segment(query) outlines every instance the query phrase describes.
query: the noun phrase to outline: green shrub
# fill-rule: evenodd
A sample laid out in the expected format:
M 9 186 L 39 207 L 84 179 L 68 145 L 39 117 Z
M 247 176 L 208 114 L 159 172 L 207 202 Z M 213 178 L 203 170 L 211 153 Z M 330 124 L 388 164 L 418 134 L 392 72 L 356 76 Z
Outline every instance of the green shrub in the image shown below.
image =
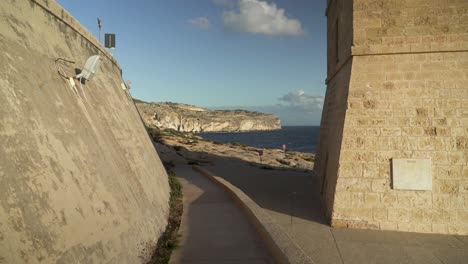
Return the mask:
M 183 148 L 180 146 L 173 146 L 174 150 L 179 151 Z
M 199 165 L 199 162 L 194 160 L 190 160 L 186 163 L 188 163 L 188 165 Z
M 182 214 L 183 210 L 182 193 L 182 187 L 180 183 L 171 170 L 168 170 L 168 178 L 170 189 L 170 197 L 169 202 L 170 210 L 168 222 L 165 232 L 161 236 L 158 240 L 157 247 L 151 259 L 147 264 L 168 264 L 173 250 L 179 247 L 180 243 L 180 236 L 178 235 L 178 231 L 181 221 Z
M 171 169 L 175 167 L 175 165 L 173 161 L 171 160 L 169 161 L 163 161 L 163 166 L 165 167 L 166 171 L 170 171 Z
M 169 171 L 168 175 L 169 177 L 168 181 L 169 179 L 170 193 L 170 200 L 169 204 L 172 209 L 176 200 L 182 197 L 182 187 L 180 183 L 173 172 L 171 171 Z
M 248 147 L 246 144 L 238 142 L 231 142 L 230 144 L 234 146 L 244 147 Z

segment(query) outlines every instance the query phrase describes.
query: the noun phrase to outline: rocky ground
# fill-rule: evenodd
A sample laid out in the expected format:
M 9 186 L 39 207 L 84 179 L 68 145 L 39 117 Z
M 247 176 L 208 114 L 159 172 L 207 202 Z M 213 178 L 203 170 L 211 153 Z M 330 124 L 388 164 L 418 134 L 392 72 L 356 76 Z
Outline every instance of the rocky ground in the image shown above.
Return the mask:
M 256 166 L 265 169 L 286 169 L 309 170 L 313 170 L 314 160 L 315 156 L 313 154 L 290 151 L 284 152 L 279 149 L 262 149 L 256 148 L 239 143 L 225 143 L 213 142 L 205 140 L 200 137 L 190 133 L 182 133 L 171 130 L 148 129 L 150 134 L 156 142 L 158 151 L 163 152 L 160 157 L 164 158 L 168 152 L 175 152 L 177 155 L 186 159 L 188 163 L 193 165 L 207 163 L 211 163 L 216 158 L 222 157 L 239 159 L 249 163 L 252 166 Z M 260 152 L 264 152 L 262 156 L 259 155 Z

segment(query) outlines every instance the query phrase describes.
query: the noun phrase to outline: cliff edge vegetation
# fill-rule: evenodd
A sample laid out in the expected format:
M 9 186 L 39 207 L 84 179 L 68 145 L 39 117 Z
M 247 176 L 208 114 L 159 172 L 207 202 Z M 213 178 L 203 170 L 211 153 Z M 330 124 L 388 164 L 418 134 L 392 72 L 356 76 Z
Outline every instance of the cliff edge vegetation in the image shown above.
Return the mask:
M 279 118 L 272 114 L 243 110 L 211 110 L 191 105 L 167 102 L 157 103 L 149 103 L 135 99 L 134 101 L 143 119 L 147 126 L 153 126 L 164 129 L 172 129 L 182 132 L 225 132 L 274 130 L 281 129 L 281 123 Z

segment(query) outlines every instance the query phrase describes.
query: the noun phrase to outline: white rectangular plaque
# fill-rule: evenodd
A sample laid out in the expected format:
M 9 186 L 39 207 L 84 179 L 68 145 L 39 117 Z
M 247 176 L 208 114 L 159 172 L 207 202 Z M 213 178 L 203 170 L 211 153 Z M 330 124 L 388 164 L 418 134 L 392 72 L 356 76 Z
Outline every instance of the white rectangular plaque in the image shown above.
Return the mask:
M 393 185 L 393 189 L 412 190 L 432 190 L 432 176 L 431 159 L 392 159 Z

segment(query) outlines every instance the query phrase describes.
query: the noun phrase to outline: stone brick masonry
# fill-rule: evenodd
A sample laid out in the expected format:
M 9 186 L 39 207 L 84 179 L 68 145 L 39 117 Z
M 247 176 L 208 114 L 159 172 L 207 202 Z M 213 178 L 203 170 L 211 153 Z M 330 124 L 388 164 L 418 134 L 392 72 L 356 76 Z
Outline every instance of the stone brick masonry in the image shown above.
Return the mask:
M 433 233 L 468 234 L 468 0 L 329 0 L 327 12 L 329 36 L 327 92 L 322 120 L 318 155 L 315 170 L 322 178 L 322 195 L 327 213 L 333 226 Z M 392 188 L 391 162 L 392 158 L 427 158 L 432 160 L 432 191 L 419 191 L 397 190 Z

